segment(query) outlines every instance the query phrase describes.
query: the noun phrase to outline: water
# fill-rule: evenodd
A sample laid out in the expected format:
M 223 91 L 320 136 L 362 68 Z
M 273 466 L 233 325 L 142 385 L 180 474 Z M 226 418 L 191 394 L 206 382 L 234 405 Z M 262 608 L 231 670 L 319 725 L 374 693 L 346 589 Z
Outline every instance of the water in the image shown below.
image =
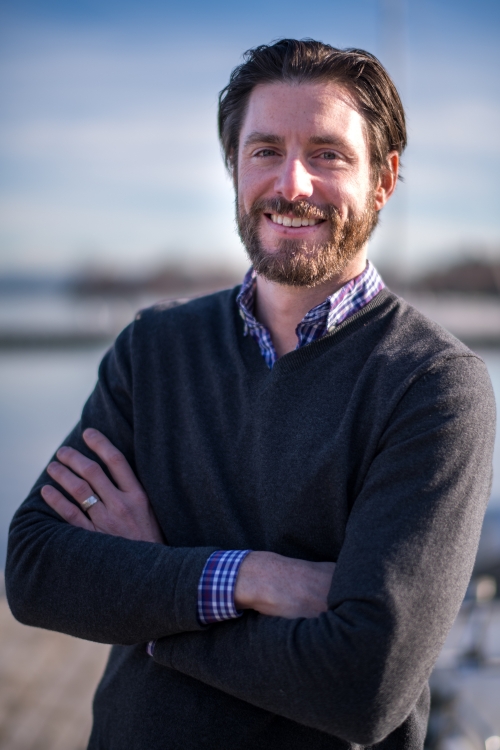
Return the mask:
M 14 512 L 26 495 L 56 449 L 78 420 L 82 406 L 92 389 L 96 379 L 98 364 L 106 348 L 101 346 L 91 349 L 60 351 L 0 351 L 0 570 L 4 567 L 8 526 Z
M 4 565 L 8 525 L 15 510 L 27 494 L 55 450 L 78 420 L 82 405 L 90 393 L 96 380 L 98 364 L 106 347 L 99 346 L 89 349 L 58 351 L 0 351 L 0 571 Z M 480 352 L 487 364 L 494 386 L 497 403 L 500 403 L 500 350 Z M 500 439 L 497 439 L 495 450 L 495 472 L 492 501 L 500 507 Z

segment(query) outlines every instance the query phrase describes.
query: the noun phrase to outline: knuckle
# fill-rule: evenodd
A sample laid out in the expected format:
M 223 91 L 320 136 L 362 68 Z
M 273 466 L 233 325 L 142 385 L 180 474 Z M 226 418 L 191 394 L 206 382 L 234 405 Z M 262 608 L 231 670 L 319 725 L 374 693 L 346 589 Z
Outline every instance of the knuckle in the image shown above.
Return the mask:
M 91 481 L 96 479 L 101 475 L 102 470 L 98 463 L 89 459 L 89 462 L 85 468 L 84 472 L 84 476 Z
M 108 457 L 108 462 L 110 466 L 117 467 L 123 466 L 124 458 L 122 453 L 115 449 L 115 450 L 111 451 Z
M 80 514 L 80 512 L 77 508 L 77 507 L 72 504 L 71 503 L 71 507 L 67 508 L 66 513 L 66 520 L 70 522 L 74 522 L 75 521 L 79 518 Z
M 81 502 L 87 499 L 92 493 L 89 486 L 85 481 L 81 480 L 75 484 L 74 493 L 75 498 Z

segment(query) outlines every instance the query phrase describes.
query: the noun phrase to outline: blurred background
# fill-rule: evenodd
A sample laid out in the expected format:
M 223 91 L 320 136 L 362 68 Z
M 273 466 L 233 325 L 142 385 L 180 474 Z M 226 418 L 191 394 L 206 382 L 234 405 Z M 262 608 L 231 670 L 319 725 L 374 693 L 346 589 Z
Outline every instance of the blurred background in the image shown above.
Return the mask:
M 283 36 L 316 38 L 340 47 L 362 47 L 377 54 L 394 78 L 407 109 L 410 145 L 403 159 L 404 179 L 382 217 L 369 252 L 390 286 L 481 354 L 488 365 L 498 400 L 500 392 L 500 6 L 496 0 L 368 0 L 273 4 L 260 0 L 244 3 L 155 0 L 0 0 L 0 512 L 0 571 L 4 565 L 8 522 L 54 450 L 74 424 L 95 380 L 98 362 L 115 335 L 140 307 L 162 298 L 190 296 L 239 283 L 248 263 L 234 227 L 232 187 L 221 162 L 216 133 L 217 96 L 245 49 Z M 494 485 L 473 580 L 460 615 L 433 676 L 433 710 L 427 746 L 441 750 L 500 750 L 500 443 L 496 443 Z M 103 647 L 17 625 L 0 596 L 0 749 L 81 750 L 89 732 L 91 696 L 108 651 Z

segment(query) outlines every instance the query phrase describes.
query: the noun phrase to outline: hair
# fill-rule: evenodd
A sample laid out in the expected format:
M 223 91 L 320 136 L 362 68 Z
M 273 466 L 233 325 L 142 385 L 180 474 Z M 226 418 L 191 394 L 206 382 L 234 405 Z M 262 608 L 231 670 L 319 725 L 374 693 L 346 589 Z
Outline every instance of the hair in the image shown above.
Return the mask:
M 262 45 L 249 50 L 243 54 L 244 62 L 233 70 L 228 85 L 219 93 L 218 131 L 225 163 L 230 172 L 236 172 L 239 138 L 250 95 L 257 85 L 277 82 L 296 83 L 332 81 L 339 84 L 352 96 L 364 120 L 374 176 L 378 176 L 381 170 L 387 163 L 387 156 L 392 151 L 402 152 L 406 146 L 407 139 L 404 108 L 394 83 L 378 59 L 368 52 L 356 48 L 339 49 L 311 39 L 281 39 L 270 45 Z

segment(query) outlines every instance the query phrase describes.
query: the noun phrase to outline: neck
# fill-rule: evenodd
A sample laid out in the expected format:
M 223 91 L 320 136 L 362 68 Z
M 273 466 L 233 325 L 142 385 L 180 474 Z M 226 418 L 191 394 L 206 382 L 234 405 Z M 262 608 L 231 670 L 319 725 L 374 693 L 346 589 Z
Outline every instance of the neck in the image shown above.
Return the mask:
M 278 358 L 296 348 L 297 342 L 296 328 L 308 311 L 336 292 L 349 281 L 362 273 L 366 266 L 366 252 L 362 252 L 337 276 L 312 288 L 289 286 L 270 281 L 261 276 L 257 276 L 255 308 L 255 318 L 269 329 Z

